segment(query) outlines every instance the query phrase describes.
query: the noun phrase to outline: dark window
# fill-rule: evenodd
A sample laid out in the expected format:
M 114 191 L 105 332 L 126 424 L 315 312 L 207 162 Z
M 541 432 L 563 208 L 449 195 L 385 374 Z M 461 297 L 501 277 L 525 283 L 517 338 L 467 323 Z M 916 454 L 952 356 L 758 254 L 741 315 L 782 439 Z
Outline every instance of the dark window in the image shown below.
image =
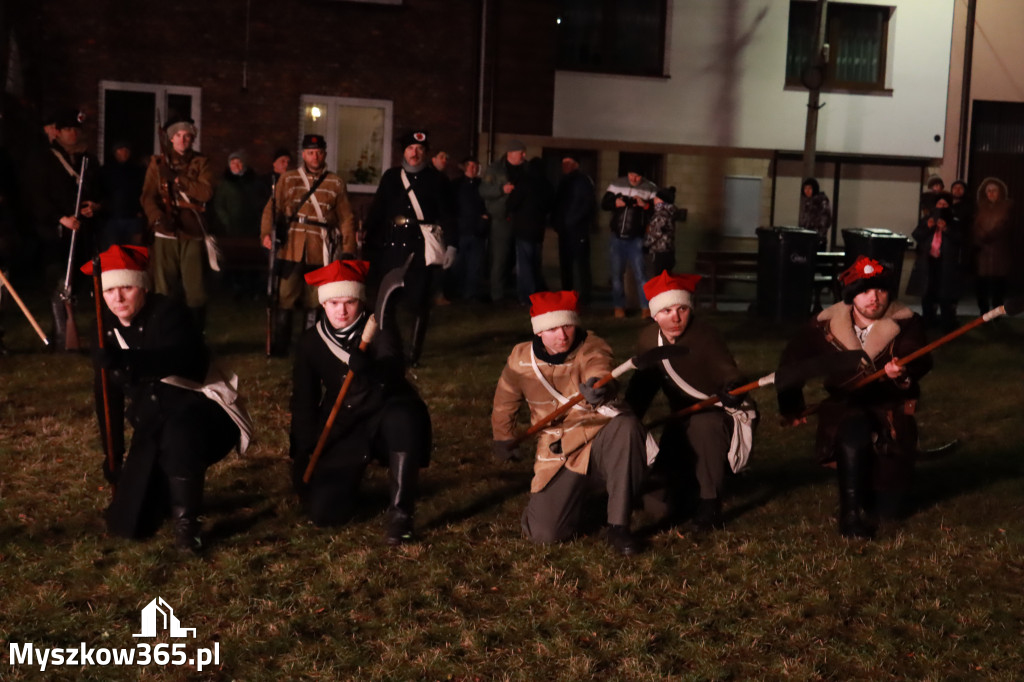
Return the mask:
M 619 156 L 618 177 L 624 177 L 629 172 L 638 172 L 645 178 L 661 185 L 664 155 L 659 154 L 636 152 L 620 152 Z
M 828 2 L 827 9 L 825 41 L 829 47 L 823 89 L 874 90 L 884 90 L 889 21 L 894 8 L 886 6 Z M 786 85 L 802 85 L 801 76 L 812 62 L 815 41 L 815 20 L 816 2 L 791 0 L 790 7 L 786 71 Z
M 558 69 L 651 76 L 664 76 L 664 61 L 666 18 L 666 0 L 559 0 L 558 35 Z

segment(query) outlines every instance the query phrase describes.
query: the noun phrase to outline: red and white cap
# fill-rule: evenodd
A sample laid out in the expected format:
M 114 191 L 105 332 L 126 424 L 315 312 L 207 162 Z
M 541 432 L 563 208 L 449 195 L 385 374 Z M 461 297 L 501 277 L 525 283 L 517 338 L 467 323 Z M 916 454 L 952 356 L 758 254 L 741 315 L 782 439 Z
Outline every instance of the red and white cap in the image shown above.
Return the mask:
M 701 276 L 693 274 L 670 275 L 666 269 L 661 274 L 653 278 L 644 284 L 644 293 L 648 301 L 649 309 L 652 316 L 664 309 L 676 305 L 684 305 L 692 308 L 692 295 Z
M 312 286 L 317 286 L 318 299 L 321 304 L 333 298 L 356 298 L 362 301 L 366 302 L 366 278 L 370 267 L 367 261 L 348 260 L 344 261 L 334 261 L 323 267 L 305 274 L 305 281 Z
M 140 287 L 149 291 L 150 283 L 147 271 L 149 261 L 148 248 L 129 245 L 113 245 L 100 254 L 101 287 L 104 291 L 119 287 Z M 93 276 L 93 261 L 89 261 L 81 267 L 81 271 L 88 276 Z
M 535 334 L 562 326 L 579 324 L 578 308 L 578 294 L 574 291 L 559 291 L 555 292 L 540 292 L 530 295 L 531 307 L 530 311 L 532 327 Z

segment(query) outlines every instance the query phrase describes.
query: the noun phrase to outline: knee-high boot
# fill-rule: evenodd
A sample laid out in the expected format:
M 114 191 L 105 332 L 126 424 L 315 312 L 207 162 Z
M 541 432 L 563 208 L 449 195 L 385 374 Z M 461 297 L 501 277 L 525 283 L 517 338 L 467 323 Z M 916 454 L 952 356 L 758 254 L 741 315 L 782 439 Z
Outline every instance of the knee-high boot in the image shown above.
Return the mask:
M 399 545 L 413 540 L 413 518 L 419 469 L 419 463 L 411 452 L 404 451 L 393 451 L 389 453 L 390 515 L 386 537 L 386 542 L 391 545 Z
M 287 357 L 289 352 L 290 343 L 292 332 L 292 310 L 280 309 L 274 310 L 271 349 L 271 356 L 276 357 Z
M 417 314 L 414 320 L 411 338 L 411 345 L 409 355 L 409 363 L 414 367 L 418 366 L 422 352 L 429 320 L 429 311 L 424 311 Z
M 200 526 L 199 517 L 202 505 L 203 485 L 203 476 L 183 477 L 172 476 L 168 478 L 168 483 L 171 502 L 171 516 L 174 526 L 175 544 L 178 549 L 198 553 L 203 549 L 200 533 Z
M 53 324 L 50 336 L 51 348 L 62 350 L 65 346 L 65 342 L 67 329 L 67 311 L 62 300 L 59 295 L 55 294 L 51 298 L 51 311 Z
M 866 468 L 865 455 L 849 444 L 841 443 L 837 448 L 837 462 L 839 493 L 839 530 L 844 537 L 869 538 L 873 536 L 873 530 L 864 519 L 864 499 L 866 479 Z

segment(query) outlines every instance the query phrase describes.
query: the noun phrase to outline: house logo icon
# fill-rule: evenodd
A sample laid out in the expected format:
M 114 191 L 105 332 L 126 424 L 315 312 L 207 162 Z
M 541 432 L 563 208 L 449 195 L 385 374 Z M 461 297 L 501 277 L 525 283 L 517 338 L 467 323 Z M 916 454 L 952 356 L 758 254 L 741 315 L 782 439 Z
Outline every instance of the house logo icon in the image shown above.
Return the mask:
M 187 638 L 196 636 L 196 628 L 182 628 L 178 619 L 174 614 L 173 610 L 162 597 L 157 597 L 144 607 L 141 612 L 141 620 L 142 632 L 133 635 L 133 637 L 156 637 L 159 630 L 167 630 L 170 637 Z

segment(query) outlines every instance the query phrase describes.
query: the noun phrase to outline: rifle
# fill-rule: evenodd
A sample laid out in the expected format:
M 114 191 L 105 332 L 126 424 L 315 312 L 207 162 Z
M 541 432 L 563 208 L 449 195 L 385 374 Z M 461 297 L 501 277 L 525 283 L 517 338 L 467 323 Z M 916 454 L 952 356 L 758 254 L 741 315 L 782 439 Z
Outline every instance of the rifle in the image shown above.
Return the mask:
M 107 370 L 101 366 L 100 373 L 104 421 L 104 438 L 106 449 L 106 458 L 108 470 L 114 474 L 116 462 L 111 422 L 110 405 Z M 92 263 L 97 326 L 97 347 L 101 352 L 104 347 L 102 307 L 102 296 L 101 275 L 102 269 L 100 256 L 96 256 Z
M 80 349 L 80 341 L 74 315 L 72 292 L 74 256 L 78 233 L 82 226 L 72 231 L 65 276 L 63 283 L 58 292 L 58 298 L 64 309 L 65 325 L 64 335 L 65 339 L 65 350 L 72 351 Z M 82 195 L 85 175 L 88 164 L 88 157 L 83 155 L 78 179 L 74 213 L 74 219 L 78 220 L 80 216 Z
M 170 222 L 169 229 L 174 233 L 178 224 L 178 208 L 173 186 L 175 175 L 170 166 L 171 150 L 169 140 L 163 128 L 159 111 L 157 115 L 158 138 L 160 142 L 161 155 L 157 157 L 157 163 L 163 183 L 165 191 L 163 199 L 164 203 L 164 210 Z
M 276 197 L 276 186 L 277 180 L 272 181 L 270 202 L 272 222 L 271 245 L 268 258 L 267 294 L 265 351 L 267 358 L 272 355 L 272 347 L 274 314 L 278 301 L 278 284 L 276 275 L 277 265 L 278 231 L 278 223 Z

